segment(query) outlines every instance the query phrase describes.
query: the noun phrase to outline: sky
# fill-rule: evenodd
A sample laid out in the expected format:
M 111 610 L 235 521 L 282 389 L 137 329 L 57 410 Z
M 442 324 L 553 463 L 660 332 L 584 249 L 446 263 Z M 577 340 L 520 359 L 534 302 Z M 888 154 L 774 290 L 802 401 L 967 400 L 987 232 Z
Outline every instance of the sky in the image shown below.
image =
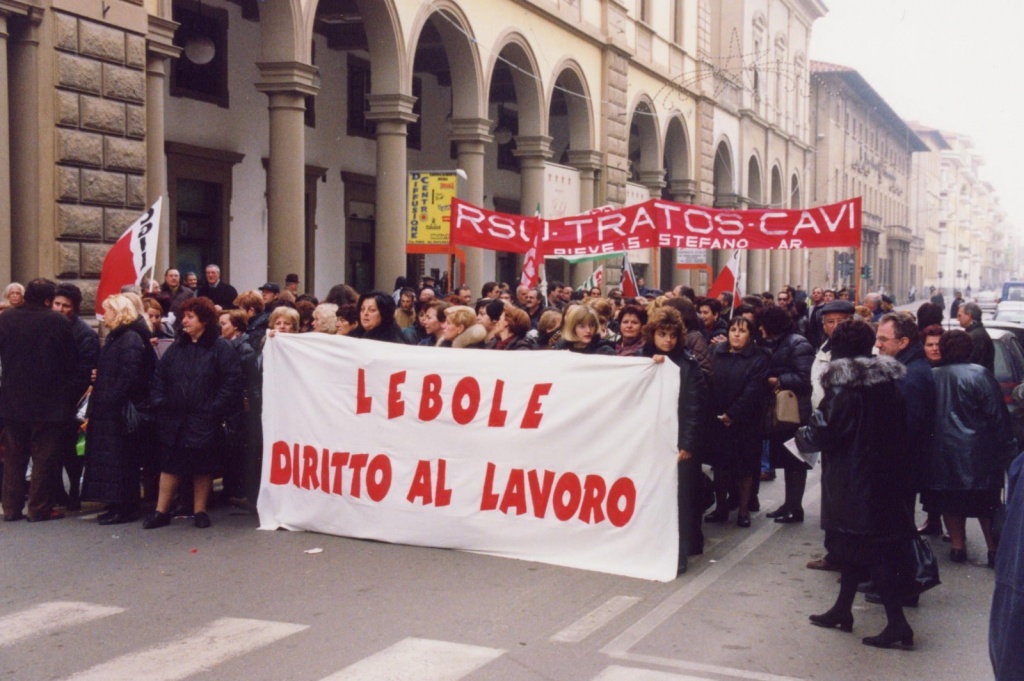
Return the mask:
M 902 119 L 969 136 L 985 162 L 980 177 L 992 183 L 1017 234 L 1024 234 L 1024 82 L 1024 3 L 1019 0 L 823 0 L 830 11 L 813 25 L 809 58 L 855 68 Z

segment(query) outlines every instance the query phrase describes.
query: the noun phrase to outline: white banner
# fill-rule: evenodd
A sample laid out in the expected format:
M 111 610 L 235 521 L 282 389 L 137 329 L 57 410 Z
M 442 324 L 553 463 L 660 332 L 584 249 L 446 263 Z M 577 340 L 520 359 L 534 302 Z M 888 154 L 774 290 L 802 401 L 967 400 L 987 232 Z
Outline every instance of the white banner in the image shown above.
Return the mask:
M 262 486 L 257 505 L 262 529 L 305 530 L 412 545 L 454 548 L 661 581 L 675 579 L 678 553 L 676 482 L 678 372 L 670 362 L 658 365 L 647 359 L 582 356 L 566 352 L 505 352 L 412 347 L 313 333 L 269 338 L 264 351 L 264 445 Z

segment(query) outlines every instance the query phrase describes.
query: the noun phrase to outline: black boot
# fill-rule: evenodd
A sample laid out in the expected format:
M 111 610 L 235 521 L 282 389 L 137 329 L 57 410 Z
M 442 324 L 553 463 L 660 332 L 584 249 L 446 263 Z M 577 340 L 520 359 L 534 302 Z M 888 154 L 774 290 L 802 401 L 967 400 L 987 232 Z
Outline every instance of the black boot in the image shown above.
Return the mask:
M 806 486 L 807 470 L 785 469 L 785 500 L 783 507 L 787 511 L 783 514 L 775 516 L 775 522 L 784 524 L 793 523 L 801 523 L 804 519 L 804 512 L 802 508 L 802 500 Z

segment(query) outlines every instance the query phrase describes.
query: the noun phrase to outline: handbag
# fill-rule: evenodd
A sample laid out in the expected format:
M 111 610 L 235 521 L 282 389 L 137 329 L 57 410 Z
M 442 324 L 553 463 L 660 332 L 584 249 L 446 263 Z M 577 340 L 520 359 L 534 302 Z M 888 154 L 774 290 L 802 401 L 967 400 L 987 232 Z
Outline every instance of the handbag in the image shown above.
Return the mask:
M 141 431 L 150 421 L 149 415 L 139 410 L 134 403 L 129 400 L 125 404 L 122 411 L 122 416 L 126 434 L 135 434 Z
M 789 430 L 800 424 L 799 402 L 795 393 L 791 390 L 780 390 L 775 391 L 768 403 L 765 421 L 765 428 L 766 434 L 771 435 Z
M 938 563 L 927 540 L 920 536 L 915 536 L 911 543 L 911 551 L 914 563 L 914 585 L 918 595 L 940 584 Z

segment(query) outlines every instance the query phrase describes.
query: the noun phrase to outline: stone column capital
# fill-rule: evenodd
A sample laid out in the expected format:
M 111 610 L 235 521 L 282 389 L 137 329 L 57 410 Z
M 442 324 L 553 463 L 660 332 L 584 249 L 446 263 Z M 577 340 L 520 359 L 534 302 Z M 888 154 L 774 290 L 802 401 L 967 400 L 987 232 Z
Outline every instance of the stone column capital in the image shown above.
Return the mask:
M 260 72 L 260 80 L 255 84 L 256 90 L 271 95 L 277 93 L 298 94 L 305 96 L 316 95 L 319 90 L 319 69 L 314 66 L 300 62 L 257 62 L 257 66 Z
M 417 116 L 412 113 L 416 98 L 410 95 L 397 93 L 393 94 L 372 94 L 368 96 L 371 111 L 366 114 L 367 120 L 378 122 L 390 122 L 408 124 L 417 121 Z
M 163 58 L 178 58 L 183 49 L 173 44 L 173 37 L 180 24 L 164 18 L 153 15 L 148 15 L 147 55 Z
M 41 22 L 43 14 L 43 10 L 28 3 L 21 0 L 0 0 L 0 19 L 6 19 L 12 16 L 27 17 L 32 23 L 37 24 Z
M 490 143 L 494 139 L 490 132 L 492 123 L 489 119 L 479 118 L 451 119 L 451 129 L 450 140 L 454 142 L 469 142 Z
M 665 169 L 658 169 L 654 170 L 644 170 L 639 173 L 639 183 L 648 188 L 651 192 L 652 196 L 656 195 L 660 196 L 662 191 L 667 185 L 665 178 L 666 173 Z
M 671 180 L 668 185 L 670 193 L 674 200 L 689 203 L 693 202 L 697 193 L 697 182 L 694 180 L 687 179 L 683 180 Z
M 570 150 L 567 155 L 569 165 L 583 171 L 596 171 L 600 169 L 602 164 L 603 156 L 600 151 L 592 150 Z
M 722 194 L 715 197 L 714 206 L 715 208 L 736 209 L 740 205 L 741 197 L 736 194 Z
M 524 159 L 537 159 L 545 161 L 551 157 L 551 144 L 554 138 L 544 135 L 536 136 L 516 136 L 516 145 L 517 147 L 513 153 L 516 157 Z

